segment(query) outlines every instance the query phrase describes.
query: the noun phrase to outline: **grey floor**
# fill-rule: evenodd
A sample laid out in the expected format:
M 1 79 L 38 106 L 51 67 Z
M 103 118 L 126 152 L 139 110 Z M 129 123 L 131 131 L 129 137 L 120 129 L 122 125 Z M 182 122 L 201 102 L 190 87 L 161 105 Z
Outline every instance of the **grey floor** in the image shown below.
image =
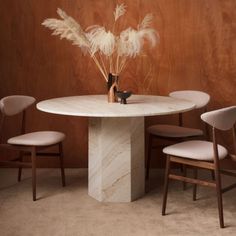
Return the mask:
M 147 186 L 148 193 L 142 198 L 132 203 L 100 203 L 93 199 L 87 195 L 87 171 L 79 169 L 66 169 L 67 185 L 65 188 L 61 188 L 59 171 L 56 169 L 44 169 L 38 170 L 38 189 L 37 194 L 39 201 L 32 202 L 30 170 L 24 170 L 22 182 L 16 183 L 17 169 L 0 169 L 0 235 L 19 236 L 61 236 L 69 236 L 73 235 L 84 236 L 96 235 L 101 236 L 126 236 L 187 235 L 236 235 L 236 190 L 224 194 L 224 212 L 226 228 L 220 230 L 218 222 L 218 214 L 214 189 L 199 187 L 197 202 L 192 202 L 192 187 L 189 185 L 187 190 L 183 192 L 181 183 L 175 182 L 171 182 L 167 207 L 168 216 L 161 216 L 161 212 L 163 181 L 163 172 L 155 170 L 151 174 L 151 178 Z M 209 173 L 202 172 L 202 176 L 210 177 Z M 223 179 L 224 184 L 228 184 L 230 179 Z

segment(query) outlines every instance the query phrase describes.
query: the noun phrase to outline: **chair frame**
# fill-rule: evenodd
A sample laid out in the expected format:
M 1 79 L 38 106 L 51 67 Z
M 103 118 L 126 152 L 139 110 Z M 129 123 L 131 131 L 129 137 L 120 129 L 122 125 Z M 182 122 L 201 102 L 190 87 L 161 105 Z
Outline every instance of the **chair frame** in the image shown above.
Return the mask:
M 0 143 L 0 147 L 8 149 L 13 150 L 19 151 L 19 156 L 16 158 L 12 160 L 8 161 L 0 161 L 0 163 L 4 166 L 14 166 L 19 168 L 18 171 L 18 182 L 22 181 L 21 180 L 22 171 L 22 167 L 31 167 L 32 169 L 32 187 L 33 201 L 36 201 L 36 168 L 37 164 L 36 157 L 39 156 L 54 156 L 59 157 L 60 162 L 61 176 L 62 180 L 62 184 L 63 188 L 66 184 L 65 183 L 65 176 L 63 160 L 63 147 L 62 142 L 58 142 L 60 143 L 46 146 L 36 146 L 16 145 Z M 21 134 L 25 134 L 26 120 L 26 112 L 24 109 L 22 112 L 21 130 Z M 43 150 L 53 146 L 58 146 L 58 152 L 46 153 L 48 152 L 40 152 Z M 0 135 L 2 135 L 2 132 L 6 114 L 5 116 L 2 112 L 2 115 L 0 125 Z M 24 162 L 24 156 L 26 155 L 30 155 L 31 159 L 31 163 L 27 162 Z M 1 138 L 0 136 L 0 142 L 1 140 L 2 136 Z
M 208 127 L 206 123 L 204 123 L 204 131 L 203 135 L 199 136 L 193 135 L 194 136 L 182 137 L 165 137 L 157 135 L 151 134 L 148 135 L 148 148 L 147 152 L 146 169 L 146 173 L 145 177 L 147 181 L 149 179 L 149 175 L 151 158 L 152 149 L 155 148 L 161 147 L 163 148 L 167 146 L 168 145 L 160 145 L 153 147 L 153 140 L 158 138 L 164 140 L 169 141 L 173 141 L 177 143 L 180 142 L 182 142 L 195 137 L 205 137 L 206 140 L 209 140 L 209 134 Z M 179 113 L 178 116 L 178 126 L 183 127 L 183 113 Z M 186 165 L 181 165 L 181 170 L 183 173 L 185 177 L 187 173 Z M 207 112 L 207 106 L 205 106 L 202 113 Z M 184 191 L 186 188 L 186 184 L 184 181 L 183 186 Z
M 236 177 L 236 173 L 220 169 L 219 156 L 217 146 L 218 145 L 217 140 L 217 129 L 212 126 L 213 145 L 214 155 L 214 160 L 213 162 L 193 160 L 181 157 L 171 155 L 167 155 L 165 176 L 164 191 L 162 210 L 162 215 L 166 215 L 166 209 L 167 197 L 168 191 L 169 179 L 182 181 L 183 182 L 194 184 L 193 193 L 193 200 L 196 201 L 197 185 L 207 186 L 208 187 L 212 187 L 216 189 L 219 216 L 220 228 L 224 228 L 223 206 L 222 201 L 222 194 L 236 187 L 236 183 L 230 185 L 222 189 L 221 180 L 221 174 Z M 194 178 L 191 178 L 184 176 L 173 174 L 170 173 L 171 162 L 177 163 L 190 166 L 194 168 Z M 197 179 L 197 168 L 201 168 L 210 170 L 214 171 L 215 179 L 212 181 L 208 181 Z M 232 129 L 233 137 L 234 148 L 234 152 L 236 155 L 236 129 L 235 124 Z M 235 155 L 231 154 L 230 154 L 231 157 Z

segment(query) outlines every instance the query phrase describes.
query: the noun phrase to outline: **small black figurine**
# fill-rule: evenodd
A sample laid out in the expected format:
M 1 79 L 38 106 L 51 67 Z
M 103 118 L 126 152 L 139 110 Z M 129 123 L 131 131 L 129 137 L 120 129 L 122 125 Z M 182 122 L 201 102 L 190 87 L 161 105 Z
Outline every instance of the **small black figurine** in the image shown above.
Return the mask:
M 118 91 L 116 92 L 117 98 L 118 96 L 121 100 L 120 99 L 120 104 L 127 104 L 127 103 L 126 99 L 131 96 L 132 92 L 130 91 Z

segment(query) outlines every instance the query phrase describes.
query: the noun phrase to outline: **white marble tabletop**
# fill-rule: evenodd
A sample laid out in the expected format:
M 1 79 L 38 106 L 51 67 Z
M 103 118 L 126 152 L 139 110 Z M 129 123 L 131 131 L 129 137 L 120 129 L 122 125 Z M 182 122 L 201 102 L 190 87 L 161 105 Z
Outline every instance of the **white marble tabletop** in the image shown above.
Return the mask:
M 46 112 L 56 114 L 76 116 L 91 117 L 134 117 L 149 116 L 162 115 L 173 114 L 190 110 L 192 110 L 195 106 L 194 104 L 188 101 L 169 97 L 162 96 L 140 95 L 133 95 L 127 99 L 127 104 L 113 103 L 108 103 L 107 99 L 107 95 L 84 95 L 82 96 L 76 96 L 56 98 L 42 101 L 37 104 L 37 109 Z

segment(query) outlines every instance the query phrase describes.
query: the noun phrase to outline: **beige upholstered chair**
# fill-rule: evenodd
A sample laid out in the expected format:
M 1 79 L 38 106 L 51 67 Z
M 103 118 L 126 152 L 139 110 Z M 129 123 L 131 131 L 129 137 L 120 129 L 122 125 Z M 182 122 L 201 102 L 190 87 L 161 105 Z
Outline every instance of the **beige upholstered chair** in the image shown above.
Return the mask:
M 19 156 L 17 159 L 10 161 L 1 161 L 2 164 L 8 165 L 10 164 L 19 167 L 18 177 L 18 181 L 22 180 L 21 179 L 22 166 L 32 167 L 32 180 L 33 200 L 36 201 L 36 155 L 53 156 L 58 156 L 60 160 L 61 173 L 62 181 L 62 186 L 65 186 L 65 177 L 63 163 L 63 153 L 62 142 L 66 136 L 62 132 L 48 131 L 44 131 L 29 133 L 25 133 L 25 121 L 26 114 L 25 110 L 35 102 L 35 98 L 29 96 L 15 95 L 11 96 L 5 97 L 0 100 L 0 108 L 2 116 L 0 126 L 0 134 L 2 137 L 2 130 L 4 123 L 5 118 L 8 116 L 13 116 L 22 113 L 22 118 L 21 135 L 13 137 L 8 140 L 6 144 L 1 143 L 0 147 L 11 149 L 19 151 Z M 55 145 L 58 145 L 59 153 L 39 153 L 39 151 Z M 23 161 L 23 155 L 31 154 L 31 163 Z
M 223 170 L 220 169 L 220 160 L 225 158 L 228 154 L 227 149 L 217 143 L 217 134 L 220 130 L 224 131 L 232 129 L 233 133 L 234 150 L 234 154 L 230 154 L 230 155 L 234 161 L 236 150 L 236 132 L 235 128 L 236 118 L 236 105 L 231 107 L 225 108 L 205 113 L 201 115 L 201 119 L 211 126 L 212 130 L 213 142 L 204 141 L 196 140 L 187 141 L 175 144 L 164 148 L 163 151 L 167 156 L 163 202 L 162 215 L 165 215 L 168 187 L 169 179 L 179 180 L 194 184 L 193 195 L 193 200 L 196 200 L 196 188 L 197 184 L 212 187 L 216 189 L 218 204 L 219 215 L 220 225 L 223 229 L 224 225 L 223 214 L 222 198 L 222 194 L 231 189 L 236 187 L 236 183 L 224 188 L 221 187 L 221 174 L 228 175 L 236 177 L 235 173 Z M 190 178 L 170 173 L 170 166 L 171 162 L 183 164 L 194 167 L 194 178 Z M 210 182 L 211 181 L 197 180 L 197 168 L 202 168 L 206 169 L 213 170 L 215 175 L 215 180 Z
M 146 179 L 150 178 L 149 177 L 149 172 L 151 157 L 151 153 L 153 146 L 153 140 L 156 138 L 168 140 L 176 142 L 184 141 L 185 139 L 199 136 L 199 137 L 204 135 L 204 133 L 201 129 L 197 129 L 185 127 L 183 127 L 183 116 L 181 112 L 179 115 L 179 124 L 177 125 L 169 125 L 165 124 L 155 125 L 148 127 L 147 131 L 148 133 L 148 151 L 146 167 Z M 206 107 L 209 102 L 210 98 L 210 96 L 206 93 L 200 91 L 188 90 L 184 90 L 182 91 L 178 91 L 172 92 L 168 95 L 171 97 L 180 99 L 184 99 L 192 102 L 196 105 L 195 109 L 201 109 L 205 111 L 206 111 Z M 186 175 L 186 170 L 184 167 L 184 171 Z

